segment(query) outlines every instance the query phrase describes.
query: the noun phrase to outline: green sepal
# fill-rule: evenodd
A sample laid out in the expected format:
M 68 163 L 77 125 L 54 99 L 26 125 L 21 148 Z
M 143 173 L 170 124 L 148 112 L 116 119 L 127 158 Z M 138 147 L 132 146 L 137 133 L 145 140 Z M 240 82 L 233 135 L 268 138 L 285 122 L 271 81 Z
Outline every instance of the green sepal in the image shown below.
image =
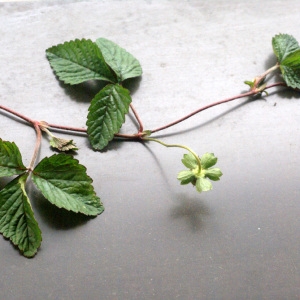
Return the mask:
M 96 194 L 92 185 L 92 180 L 86 173 L 86 168 L 71 156 L 63 153 L 62 153 L 43 158 L 35 168 L 32 173 L 32 179 L 34 183 L 44 196 L 47 199 L 53 204 L 60 208 L 75 212 L 93 216 L 100 214 L 105 210 L 99 198 Z
M 119 82 L 120 83 L 129 78 L 137 77 L 142 75 L 142 69 L 140 64 L 138 60 L 131 54 L 113 42 L 107 39 L 103 38 L 96 39 L 97 46 L 99 47 L 107 64 L 109 65 L 116 74 Z
M 35 219 L 30 202 L 25 190 L 25 183 L 29 173 L 25 173 L 14 179 L 0 191 L 0 231 L 3 235 L 5 237 L 11 240 L 13 244 L 17 246 L 24 256 L 28 257 L 32 257 L 36 254 L 37 250 L 40 246 L 42 239 L 41 232 Z
M 67 84 L 71 84 L 72 85 L 81 83 L 90 80 L 101 80 L 109 82 L 116 82 L 115 76 L 106 63 L 98 46 L 90 40 L 82 39 L 76 39 L 76 40 L 67 42 L 51 47 L 46 50 L 46 55 L 52 68 L 60 80 Z
M 188 154 L 184 154 L 183 157 L 182 162 L 186 167 L 190 169 L 194 169 L 194 168 L 198 167 L 198 162 L 195 157 L 194 155 L 189 152 Z
M 201 160 L 201 166 L 203 169 L 207 169 L 213 166 L 217 163 L 217 157 L 215 157 L 213 153 L 206 153 L 201 157 L 200 162 Z
M 0 177 L 10 176 L 17 175 L 24 173 L 26 170 L 26 168 L 23 163 L 22 160 L 21 154 L 18 148 L 14 142 L 4 141 L 0 138 Z
M 125 116 L 128 112 L 131 101 L 132 101 L 128 90 L 117 84 L 113 85 L 108 85 L 105 87 L 95 96 L 90 105 L 86 123 L 88 136 L 93 148 L 97 150 L 101 150 L 106 147 L 109 142 L 113 139 L 115 133 L 118 133 L 125 120 Z
M 205 170 L 205 177 L 207 177 L 212 180 L 215 181 L 217 181 L 221 179 L 219 178 L 223 175 L 220 169 L 218 168 L 211 168 L 207 170 Z
M 196 190 L 200 193 L 204 191 L 207 191 L 212 190 L 212 185 L 210 181 L 202 177 L 198 177 L 196 183 L 195 187 L 196 185 Z
M 195 178 L 195 176 L 193 172 L 189 170 L 184 170 L 180 172 L 179 171 L 177 178 L 179 180 L 180 180 L 182 185 L 185 185 L 189 183 L 194 182 Z

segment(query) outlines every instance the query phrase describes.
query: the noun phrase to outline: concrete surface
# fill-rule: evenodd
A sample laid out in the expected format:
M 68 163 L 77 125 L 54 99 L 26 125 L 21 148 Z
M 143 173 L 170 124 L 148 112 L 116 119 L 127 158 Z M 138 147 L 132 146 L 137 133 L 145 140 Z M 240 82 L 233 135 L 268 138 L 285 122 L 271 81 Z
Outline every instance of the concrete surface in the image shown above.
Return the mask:
M 288 299 L 300 299 L 299 252 L 299 215 L 300 183 L 299 162 L 300 140 L 300 94 L 280 89 L 271 90 L 269 96 L 255 101 L 243 99 L 208 110 L 158 135 L 166 142 L 187 144 L 199 153 L 215 152 L 224 175 L 211 192 L 199 195 L 189 186 L 180 186 L 175 176 L 181 169 L 182 150 L 164 148 L 157 144 L 124 143 L 113 142 L 105 153 L 92 152 L 85 136 L 73 137 L 80 149 L 76 157 L 85 165 L 106 208 L 105 213 L 94 219 L 87 219 L 57 209 L 48 204 L 32 186 L 28 186 L 36 216 L 43 233 L 42 247 L 34 259 L 23 258 L 10 242 L 0 238 L 0 299 L 7 299 Z M 133 102 L 148 130 L 176 119 L 205 104 L 237 94 L 247 89 L 243 82 L 259 74 L 275 63 L 270 40 L 276 33 L 289 33 L 300 41 L 300 2 L 296 0 L 284 1 L 154 1 L 131 0 L 127 1 L 65 1 L 0 3 L 0 31 L 1 37 L 0 60 L 0 102 L 33 118 L 59 124 L 83 127 L 89 102 L 96 91 L 88 90 L 85 86 L 73 87 L 66 86 L 57 81 L 45 57 L 45 48 L 76 38 L 109 38 L 125 48 L 140 60 L 144 72 L 141 80 L 131 85 Z M 7 114 L 0 112 L 0 138 L 16 142 L 20 146 L 25 164 L 30 162 L 35 139 L 35 131 Z M 134 132 L 137 128 L 129 116 L 121 132 Z M 52 154 L 45 137 L 39 158 Z

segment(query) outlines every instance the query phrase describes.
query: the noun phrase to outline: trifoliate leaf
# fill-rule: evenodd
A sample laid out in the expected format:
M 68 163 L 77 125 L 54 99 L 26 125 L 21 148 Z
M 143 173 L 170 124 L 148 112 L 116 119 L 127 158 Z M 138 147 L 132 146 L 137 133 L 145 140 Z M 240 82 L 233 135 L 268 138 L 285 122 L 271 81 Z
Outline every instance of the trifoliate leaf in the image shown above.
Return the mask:
M 65 152 L 73 150 L 74 151 L 78 150 L 78 149 L 73 141 L 74 140 L 69 140 L 60 138 L 53 136 L 50 139 L 50 145 L 54 148 L 59 149 L 57 150 Z
M 215 181 L 217 181 L 221 179 L 219 178 L 223 175 L 220 169 L 218 168 L 210 168 L 212 169 L 205 170 L 205 177 L 207 177 L 212 180 Z
M 195 176 L 193 172 L 189 170 L 185 170 L 180 172 L 179 173 L 177 177 L 178 180 L 180 180 L 182 185 L 183 185 L 193 182 L 195 180 Z
M 186 154 L 185 153 L 182 160 L 181 160 L 184 165 L 188 168 L 190 169 L 194 169 L 194 168 L 198 167 L 198 163 L 194 155 L 190 153 Z
M 92 180 L 86 173 L 86 168 L 71 156 L 62 153 L 60 154 L 56 154 L 45 158 L 34 168 L 32 175 L 32 179 L 36 186 L 41 191 L 45 198 L 58 207 L 75 212 L 79 212 L 88 215 L 97 215 L 103 212 L 104 208 L 100 200 L 95 193 L 92 184 Z
M 114 136 L 114 134 L 118 132 L 125 120 L 125 116 L 128 112 L 130 103 L 131 103 L 131 98 L 128 90 L 119 85 L 109 85 L 105 87 L 95 96 L 90 105 L 86 123 L 88 127 L 87 131 L 91 144 L 94 149 L 100 150 L 107 146 L 108 142 L 112 140 Z
M 208 191 L 212 189 L 212 185 L 210 181 L 204 178 L 200 177 L 199 177 L 196 182 L 196 190 L 201 193 L 203 191 Z
M 111 41 L 104 38 L 100 38 L 96 40 L 96 43 L 100 49 L 107 64 L 113 69 L 117 76 L 119 82 L 123 82 L 126 79 L 141 76 L 142 74 L 142 69 L 140 64 L 138 60 L 124 49 L 119 46 Z
M 83 40 L 76 39 L 76 40 L 57 45 L 47 49 L 46 54 L 51 66 L 60 80 L 68 84 L 78 84 L 90 80 L 102 80 L 110 82 L 115 82 L 116 80 L 112 72 L 107 65 L 98 46 L 90 40 L 82 39 Z
M 299 45 L 297 41 L 293 36 L 286 34 L 278 34 L 280 35 L 276 35 L 272 38 L 272 42 L 273 50 L 278 59 L 279 63 L 280 63 L 289 55 L 295 51 L 300 49 Z
M 201 157 L 200 161 L 201 159 L 201 166 L 203 169 L 207 169 L 213 166 L 217 163 L 217 157 L 215 157 L 213 153 L 206 153 Z
M 0 138 L 0 177 L 8 176 L 17 175 L 24 173 L 25 170 L 26 172 L 26 168 L 23 164 L 21 154 L 18 148 L 15 143 L 6 141 L 1 140 Z
M 27 195 L 25 189 L 25 184 L 28 174 L 26 173 L 16 178 L 7 185 L 0 192 L 0 231 L 4 237 L 9 238 L 23 253 L 27 257 L 33 257 L 36 253 L 42 241 L 41 232 L 36 221 Z

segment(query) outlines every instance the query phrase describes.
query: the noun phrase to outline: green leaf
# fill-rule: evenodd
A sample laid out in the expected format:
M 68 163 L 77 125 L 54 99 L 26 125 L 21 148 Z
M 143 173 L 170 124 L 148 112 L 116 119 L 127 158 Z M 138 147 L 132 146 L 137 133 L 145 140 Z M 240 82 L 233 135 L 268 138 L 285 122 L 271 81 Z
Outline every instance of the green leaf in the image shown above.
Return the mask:
M 206 153 L 201 157 L 200 161 L 201 159 L 201 165 L 203 169 L 207 169 L 213 166 L 217 163 L 217 157 L 215 157 L 213 153 Z
M 90 106 L 86 124 L 88 125 L 87 131 L 91 144 L 94 149 L 100 150 L 104 148 L 114 136 L 114 134 L 118 132 L 125 120 L 125 116 L 128 112 L 130 103 L 131 103 L 131 98 L 128 90 L 124 88 L 119 85 L 108 85 L 101 90 L 93 99 Z
M 272 42 L 273 50 L 278 59 L 279 63 L 280 63 L 289 55 L 295 51 L 300 49 L 299 45 L 297 41 L 293 36 L 286 34 L 278 34 L 280 35 L 276 35 L 272 38 Z
M 37 165 L 32 174 L 32 179 L 36 186 L 41 191 L 45 198 L 58 207 L 75 212 L 79 212 L 88 215 L 97 215 L 103 212 L 104 208 L 100 200 L 95 193 L 92 184 L 92 180 L 86 173 L 86 168 L 75 159 L 67 154 L 62 153 L 60 154 L 56 154 L 45 158 Z
M 21 155 L 19 150 L 15 143 L 11 142 L 1 140 L 0 138 L 0 177 L 18 175 L 24 173 L 25 170 L 26 172 L 26 168 L 23 164 Z
M 288 86 L 289 86 L 293 88 L 300 88 L 300 49 L 288 55 L 282 62 L 281 61 L 280 67 L 282 74 L 283 77 Z
M 190 153 L 186 154 L 184 154 L 183 157 L 182 162 L 186 167 L 190 169 L 194 169 L 194 168 L 198 167 L 198 163 L 194 155 Z
M 90 80 L 102 80 L 110 82 L 115 82 L 116 80 L 112 72 L 107 65 L 98 46 L 90 40 L 82 39 L 83 40 L 76 39 L 76 40 L 67 42 L 51 47 L 46 50 L 46 55 L 51 66 L 60 80 L 61 80 L 67 84 L 78 84 Z
M 4 237 L 9 238 L 20 250 L 27 257 L 33 257 L 36 253 L 42 241 L 41 232 L 36 221 L 27 195 L 25 189 L 25 185 L 28 174 L 26 173 L 16 178 L 3 188 L 0 193 L 0 231 Z
M 124 49 L 119 46 L 111 41 L 104 38 L 100 38 L 96 40 L 96 43 L 100 49 L 107 64 L 113 69 L 117 76 L 119 82 L 123 82 L 126 79 L 141 76 L 142 74 L 142 69 L 140 64 L 138 60 Z
M 218 168 L 210 168 L 212 169 L 205 170 L 205 176 L 214 181 L 217 181 L 221 179 L 219 178 L 223 175 L 220 169 Z

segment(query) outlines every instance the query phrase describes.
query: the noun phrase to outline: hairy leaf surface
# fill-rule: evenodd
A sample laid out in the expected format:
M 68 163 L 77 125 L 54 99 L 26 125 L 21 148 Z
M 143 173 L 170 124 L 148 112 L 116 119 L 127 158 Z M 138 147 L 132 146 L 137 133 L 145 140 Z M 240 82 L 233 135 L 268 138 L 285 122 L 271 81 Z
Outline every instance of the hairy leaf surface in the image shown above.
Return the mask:
M 123 82 L 126 79 L 141 76 L 142 74 L 142 69 L 140 64 L 138 60 L 131 54 L 127 52 L 127 51 L 111 41 L 104 38 L 100 38 L 95 41 L 102 53 L 107 64 L 113 69 L 117 76 L 119 82 Z
M 293 36 L 286 34 L 278 34 L 273 37 L 272 42 L 273 50 L 278 59 L 279 63 L 281 63 L 287 56 L 295 51 L 300 49 L 299 45 L 297 41 Z
M 23 164 L 21 154 L 18 148 L 15 143 L 11 142 L 1 140 L 0 138 L 0 177 L 16 175 L 26 172 L 26 168 Z
M 27 257 L 31 257 L 35 255 L 42 241 L 41 232 L 36 221 L 27 195 L 25 189 L 25 184 L 28 174 L 26 173 L 16 178 L 7 185 L 0 192 L 0 231 L 4 237 L 9 238 L 23 253 Z
M 82 39 L 83 40 L 76 39 L 76 40 L 57 45 L 47 49 L 46 54 L 51 66 L 60 80 L 68 84 L 78 84 L 90 80 L 102 80 L 110 82 L 115 82 L 116 80 L 112 72 L 107 65 L 98 46 L 90 40 Z
M 87 118 L 87 131 L 91 144 L 94 149 L 100 150 L 104 148 L 113 138 L 114 134 L 118 132 L 125 120 L 125 116 L 128 112 L 129 106 L 131 102 L 131 98 L 128 90 L 119 85 L 108 85 L 99 92 L 93 99 L 89 108 L 89 112 Z
M 56 154 L 45 158 L 37 165 L 32 174 L 32 179 L 36 186 L 41 191 L 45 198 L 58 207 L 78 213 L 79 212 L 88 215 L 97 215 L 103 212 L 104 208 L 99 197 L 96 196 L 92 183 L 92 179 L 86 174 L 86 168 L 71 156 L 62 153 L 60 154 Z

